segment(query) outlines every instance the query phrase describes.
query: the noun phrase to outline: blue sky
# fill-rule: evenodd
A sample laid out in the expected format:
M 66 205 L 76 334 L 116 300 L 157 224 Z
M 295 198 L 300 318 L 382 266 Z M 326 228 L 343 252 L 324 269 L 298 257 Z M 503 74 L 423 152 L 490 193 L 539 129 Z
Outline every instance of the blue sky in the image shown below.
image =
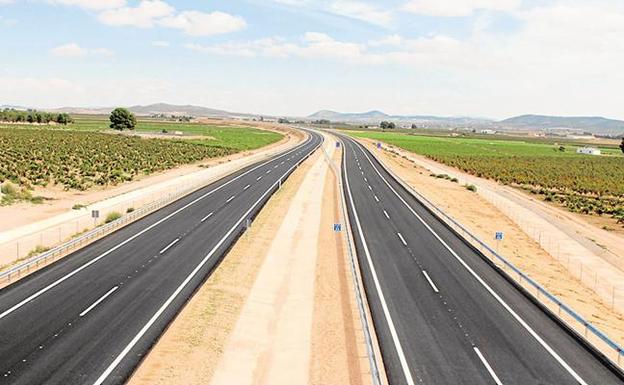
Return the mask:
M 466 115 L 499 118 L 525 113 L 568 115 L 600 115 L 624 119 L 621 94 L 624 87 L 624 3 L 616 0 L 415 0 L 371 1 L 347 0 L 247 0 L 239 1 L 143 0 L 0 0 L 0 30 L 4 48 L 0 53 L 0 103 L 42 107 L 127 105 L 160 102 L 201 105 L 234 111 L 301 116 L 322 109 L 361 111 L 376 109 L 398 114 Z

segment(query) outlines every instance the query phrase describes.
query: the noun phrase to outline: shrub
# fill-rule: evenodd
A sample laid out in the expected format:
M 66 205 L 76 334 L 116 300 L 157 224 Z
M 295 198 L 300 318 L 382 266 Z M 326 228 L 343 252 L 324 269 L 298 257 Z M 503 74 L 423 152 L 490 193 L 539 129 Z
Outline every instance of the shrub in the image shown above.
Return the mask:
M 475 185 L 471 184 L 467 184 L 466 186 L 465 184 L 465 188 L 470 191 L 475 192 L 477 191 L 477 187 Z
M 117 212 L 113 211 L 114 212 L 111 212 L 106 216 L 105 223 L 109 223 L 121 218 L 121 214 Z
M 127 207 L 126 213 L 131 213 L 136 210 L 135 209 L 134 207 L 133 207 L 129 207 L 128 209 Z
M 87 207 L 85 206 L 87 205 L 80 204 L 76 204 L 72 206 L 72 209 L 75 210 L 79 210 Z
M 41 254 L 49 250 L 50 250 L 50 248 L 39 245 L 38 244 L 35 248 L 28 253 L 27 257 L 30 257 Z

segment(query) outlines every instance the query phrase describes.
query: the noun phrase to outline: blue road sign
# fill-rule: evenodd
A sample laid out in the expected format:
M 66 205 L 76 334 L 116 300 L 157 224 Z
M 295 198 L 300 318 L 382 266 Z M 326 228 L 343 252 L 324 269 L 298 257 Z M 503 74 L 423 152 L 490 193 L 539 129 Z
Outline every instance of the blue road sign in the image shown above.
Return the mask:
M 379 141 L 377 144 L 377 148 L 380 149 L 382 148 L 382 145 Z
M 504 236 L 504 233 L 502 232 L 496 232 L 495 236 L 495 240 L 499 241 L 503 240 Z
M 334 231 L 336 232 L 340 232 L 341 230 L 341 224 L 339 223 L 335 223 L 333 226 Z
M 340 146 L 340 142 L 337 141 L 336 144 L 336 148 L 339 148 Z

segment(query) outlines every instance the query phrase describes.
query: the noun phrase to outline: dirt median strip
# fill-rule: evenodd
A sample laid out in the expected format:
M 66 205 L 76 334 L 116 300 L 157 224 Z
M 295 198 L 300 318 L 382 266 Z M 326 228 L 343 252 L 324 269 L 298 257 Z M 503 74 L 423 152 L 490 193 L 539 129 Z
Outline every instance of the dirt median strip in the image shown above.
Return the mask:
M 254 221 L 253 225 L 239 240 L 229 252 L 221 263 L 175 319 L 136 371 L 128 383 L 137 385 L 188 384 L 207 384 L 213 376 L 215 369 L 224 350 L 227 340 L 254 283 L 258 272 L 265 258 L 274 236 L 288 210 L 289 204 L 310 167 L 309 161 L 298 168 L 283 185 L 281 190 L 272 197 Z
M 315 291 L 310 373 L 309 385 L 339 384 L 370 384 L 370 375 L 357 307 L 351 274 L 347 265 L 347 257 L 342 232 L 333 231 L 333 223 L 340 223 L 340 193 L 336 176 L 330 172 L 326 176 L 319 234 L 318 255 L 316 266 Z M 336 151 L 332 160 L 339 165 L 341 158 L 341 151 Z

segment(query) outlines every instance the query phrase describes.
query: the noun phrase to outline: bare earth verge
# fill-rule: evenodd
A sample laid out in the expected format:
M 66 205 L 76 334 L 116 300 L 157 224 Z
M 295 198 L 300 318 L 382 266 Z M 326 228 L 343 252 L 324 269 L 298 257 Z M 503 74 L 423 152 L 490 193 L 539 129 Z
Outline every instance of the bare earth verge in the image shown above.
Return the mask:
M 208 384 L 223 353 L 226 343 L 266 256 L 275 235 L 301 182 L 310 168 L 310 162 L 306 162 L 293 173 L 279 191 L 272 197 L 253 222 L 252 227 L 242 236 L 205 283 L 192 298 L 172 323 L 130 379 L 129 384 L 137 385 L 182 384 Z
M 513 221 L 495 206 L 479 195 L 469 191 L 465 187 L 447 180 L 429 176 L 430 171 L 400 157 L 392 155 L 386 151 L 375 150 L 368 142 L 370 148 L 400 177 L 424 196 L 468 228 L 474 234 L 494 246 L 493 235 L 496 231 L 504 231 L 505 239 L 500 245 L 499 252 L 552 293 L 606 333 L 620 344 L 624 344 L 624 317 L 603 300 L 597 293 L 584 285 L 561 263 L 545 251 L 537 242 L 532 239 Z

